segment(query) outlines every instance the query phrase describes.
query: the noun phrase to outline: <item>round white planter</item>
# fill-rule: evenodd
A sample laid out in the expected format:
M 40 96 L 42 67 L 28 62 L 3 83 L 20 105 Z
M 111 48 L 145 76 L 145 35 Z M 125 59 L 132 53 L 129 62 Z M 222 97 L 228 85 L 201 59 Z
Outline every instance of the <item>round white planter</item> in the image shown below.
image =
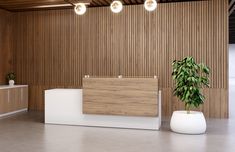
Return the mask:
M 192 111 L 190 111 L 190 114 L 187 114 L 187 111 L 174 111 L 172 117 L 171 116 L 170 126 L 172 131 L 177 133 L 190 134 L 201 134 L 205 133 L 206 129 L 206 121 L 204 116 L 202 112 Z
M 13 86 L 15 82 L 13 81 L 15 80 L 9 80 L 9 85 L 12 86 Z

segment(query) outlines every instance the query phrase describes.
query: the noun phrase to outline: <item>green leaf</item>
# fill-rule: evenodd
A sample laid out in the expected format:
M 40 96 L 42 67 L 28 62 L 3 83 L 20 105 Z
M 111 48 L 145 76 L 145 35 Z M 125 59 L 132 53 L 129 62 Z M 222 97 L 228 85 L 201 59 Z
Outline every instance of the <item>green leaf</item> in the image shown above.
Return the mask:
M 174 94 L 176 96 L 183 102 L 187 105 L 187 108 L 193 107 L 197 107 L 204 103 L 205 97 L 202 95 L 201 91 L 201 87 L 205 86 L 207 87 L 211 86 L 209 84 L 209 75 L 210 71 L 209 67 L 208 67 L 202 63 L 198 64 L 195 61 L 193 57 L 187 57 L 182 60 L 178 61 L 174 60 L 172 64 L 173 69 L 172 76 L 175 81 L 174 80 L 175 85 Z

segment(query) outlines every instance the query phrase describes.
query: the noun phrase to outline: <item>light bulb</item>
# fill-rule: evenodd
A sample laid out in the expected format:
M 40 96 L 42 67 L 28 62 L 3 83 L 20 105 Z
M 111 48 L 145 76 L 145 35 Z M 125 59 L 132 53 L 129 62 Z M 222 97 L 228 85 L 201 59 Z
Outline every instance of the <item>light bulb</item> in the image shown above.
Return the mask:
M 86 7 L 84 3 L 79 3 L 75 5 L 74 9 L 75 13 L 79 15 L 83 15 L 86 11 Z
M 157 5 L 157 4 L 156 0 L 146 0 L 144 4 L 145 9 L 148 11 L 154 11 L 156 9 Z
M 114 0 L 111 4 L 110 6 L 111 10 L 113 13 L 117 13 L 121 12 L 123 8 L 123 4 L 119 1 L 118 0 Z

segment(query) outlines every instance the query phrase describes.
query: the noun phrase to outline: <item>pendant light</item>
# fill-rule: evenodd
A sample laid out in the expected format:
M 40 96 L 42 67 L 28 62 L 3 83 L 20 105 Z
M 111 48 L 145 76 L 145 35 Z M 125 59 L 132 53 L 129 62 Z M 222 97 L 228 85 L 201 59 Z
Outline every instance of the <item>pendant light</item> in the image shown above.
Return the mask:
M 145 0 L 144 6 L 147 11 L 154 11 L 156 9 L 157 5 L 157 4 L 156 0 Z
M 76 5 L 75 3 L 74 10 L 77 15 L 83 15 L 86 11 L 86 7 L 85 3 L 77 3 Z
M 123 4 L 118 0 L 115 0 L 111 3 L 110 8 L 113 13 L 120 13 L 121 12 L 123 8 Z

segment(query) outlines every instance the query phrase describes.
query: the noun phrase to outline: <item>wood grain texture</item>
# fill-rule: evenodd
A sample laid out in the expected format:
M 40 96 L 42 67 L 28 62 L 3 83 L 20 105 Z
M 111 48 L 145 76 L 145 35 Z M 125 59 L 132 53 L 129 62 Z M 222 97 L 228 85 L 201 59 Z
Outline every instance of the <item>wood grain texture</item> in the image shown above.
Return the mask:
M 10 89 L 6 89 L 9 91 L 9 97 L 8 101 L 4 101 L 7 102 L 8 108 L 7 106 L 8 112 L 10 112 L 15 111 L 19 109 L 21 107 L 20 104 L 21 96 L 21 92 L 20 88 L 14 88 Z
M 20 103 L 19 107 L 20 109 L 24 108 L 28 108 L 28 95 L 29 97 L 28 92 L 28 87 L 22 87 L 21 90 Z
M 16 111 L 22 109 L 28 108 L 28 87 L 16 87 L 18 88 L 4 89 L 0 89 L 0 114 Z
M 12 54 L 13 40 L 12 42 L 13 35 L 12 30 L 13 30 L 12 26 L 12 21 L 13 15 L 10 13 L 6 11 L 0 9 L 0 84 L 5 84 L 6 82 L 6 77 L 7 73 L 11 71 L 13 67 L 12 64 L 13 55 Z
M 158 79 L 150 78 L 83 78 L 83 113 L 88 114 L 98 114 L 113 115 L 136 116 L 151 116 L 153 117 L 158 116 Z
M 228 94 L 227 96 L 228 91 L 227 89 L 211 88 L 205 88 L 201 90 L 206 99 L 205 100 L 203 105 L 198 108 L 191 109 L 193 110 L 202 111 L 207 118 L 228 118 L 228 105 L 227 103 L 225 104 L 226 101 L 228 101 Z M 169 116 L 173 113 L 171 112 L 177 110 L 182 110 L 184 107 L 184 103 L 183 103 L 177 98 L 172 95 L 173 90 L 170 88 L 167 89 L 163 89 L 162 94 L 163 101 L 165 101 L 167 100 L 172 102 L 163 102 L 163 106 L 162 113 L 164 116 Z M 169 105 L 164 105 L 166 104 L 171 104 Z
M 81 88 L 83 75 L 116 77 L 120 74 L 124 76 L 150 76 L 157 75 L 159 78 L 159 89 L 163 90 L 163 114 L 169 117 L 174 109 L 182 109 L 180 102 L 174 103 L 175 98 L 172 95 L 173 82 L 171 76 L 172 69 L 171 64 L 174 59 L 181 59 L 186 56 L 193 56 L 198 62 L 202 62 L 208 65 L 211 69 L 210 82 L 212 87 L 204 94 L 209 97 L 203 110 L 206 111 L 208 117 L 228 117 L 228 26 L 228 19 L 227 2 L 219 0 L 211 0 L 207 1 L 178 3 L 169 3 L 159 4 L 157 10 L 150 13 L 144 10 L 143 6 L 125 6 L 121 14 L 114 14 L 110 12 L 109 8 L 88 8 L 87 13 L 83 16 L 76 16 L 73 10 L 56 10 L 42 11 L 22 12 L 14 13 L 14 66 L 17 76 L 17 82 L 30 85 L 29 91 L 30 109 L 35 110 L 43 110 L 43 89 L 56 87 Z M 215 98 L 214 95 L 219 93 L 221 97 Z
M 8 111 L 8 102 L 7 104 L 8 98 L 8 90 L 6 89 L 2 90 L 0 90 L 0 114 L 7 113 Z

